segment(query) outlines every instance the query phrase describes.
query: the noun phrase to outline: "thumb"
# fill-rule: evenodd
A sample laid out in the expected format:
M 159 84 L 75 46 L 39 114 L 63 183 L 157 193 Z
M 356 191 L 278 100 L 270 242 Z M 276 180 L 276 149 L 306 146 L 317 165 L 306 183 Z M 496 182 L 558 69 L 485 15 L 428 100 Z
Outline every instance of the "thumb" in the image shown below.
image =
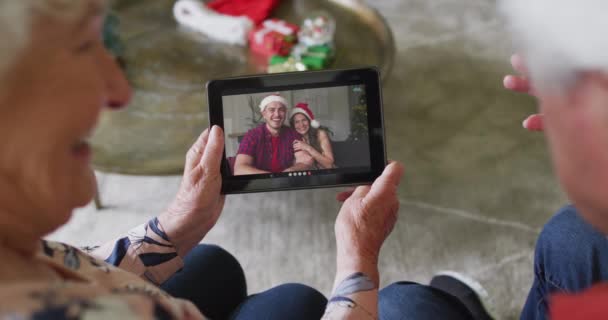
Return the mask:
M 219 172 L 223 154 L 224 146 L 224 140 L 223 133 L 222 129 L 218 126 L 214 125 L 211 130 L 209 134 L 209 138 L 201 160 L 201 164 L 206 172 Z
M 391 195 L 395 194 L 399 185 L 404 172 L 404 168 L 402 164 L 398 162 L 391 162 L 384 170 L 382 174 L 372 185 L 369 193 L 367 197 L 369 201 L 380 201 L 387 195 Z

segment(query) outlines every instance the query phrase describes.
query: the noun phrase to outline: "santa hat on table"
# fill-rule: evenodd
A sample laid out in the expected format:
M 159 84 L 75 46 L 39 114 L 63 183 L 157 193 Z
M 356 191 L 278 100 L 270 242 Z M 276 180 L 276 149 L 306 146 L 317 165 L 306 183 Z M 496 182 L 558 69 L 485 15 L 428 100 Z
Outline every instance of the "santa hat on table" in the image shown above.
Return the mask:
M 260 103 L 259 107 L 261 112 L 263 112 L 267 106 L 269 104 L 273 102 L 278 102 L 282 104 L 286 107 L 287 107 L 288 103 L 286 99 L 278 94 L 273 94 L 264 98 Z
M 280 2 L 280 0 L 214 0 L 206 4 L 208 7 L 219 13 L 232 16 L 247 16 L 256 26 L 269 17 L 271 13 L 277 6 Z
M 320 127 L 320 123 L 316 120 L 315 119 L 313 112 L 309 109 L 308 104 L 304 103 L 299 103 L 292 109 L 290 118 L 294 118 L 292 117 L 299 113 L 300 113 L 307 117 L 310 122 L 310 125 L 315 129 Z
M 231 44 L 246 45 L 248 35 L 255 25 L 259 24 L 267 18 L 275 7 L 279 4 L 280 0 L 214 0 L 206 4 L 200 0 L 177 0 L 174 5 L 173 10 L 174 17 L 180 24 L 198 32 L 202 33 L 215 40 Z

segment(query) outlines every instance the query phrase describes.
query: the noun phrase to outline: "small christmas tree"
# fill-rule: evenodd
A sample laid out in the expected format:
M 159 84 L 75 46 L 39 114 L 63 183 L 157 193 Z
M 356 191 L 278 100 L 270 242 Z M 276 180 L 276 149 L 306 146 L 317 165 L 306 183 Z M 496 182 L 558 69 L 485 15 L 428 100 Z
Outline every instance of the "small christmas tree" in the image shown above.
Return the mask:
M 352 107 L 351 112 L 351 133 L 348 140 L 353 141 L 365 140 L 368 139 L 368 125 L 367 104 L 367 100 L 365 92 L 358 87 L 353 88 L 353 92 L 359 93 L 357 100 L 356 98 L 357 103 Z

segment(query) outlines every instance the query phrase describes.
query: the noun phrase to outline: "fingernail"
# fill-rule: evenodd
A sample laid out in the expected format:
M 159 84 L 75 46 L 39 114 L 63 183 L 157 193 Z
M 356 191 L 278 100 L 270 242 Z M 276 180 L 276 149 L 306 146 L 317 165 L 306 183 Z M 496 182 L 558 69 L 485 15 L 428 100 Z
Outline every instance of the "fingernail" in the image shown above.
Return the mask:
M 523 128 L 528 129 L 528 126 L 529 118 L 527 118 L 523 120 L 522 124 Z

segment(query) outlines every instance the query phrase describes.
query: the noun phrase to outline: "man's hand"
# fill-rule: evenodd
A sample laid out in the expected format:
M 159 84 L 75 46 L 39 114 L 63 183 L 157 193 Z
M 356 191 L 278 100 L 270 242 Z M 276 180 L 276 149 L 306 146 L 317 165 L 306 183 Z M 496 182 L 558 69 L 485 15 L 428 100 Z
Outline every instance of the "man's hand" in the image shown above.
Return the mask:
M 511 64 L 514 69 L 521 74 L 519 76 L 513 75 L 507 75 L 502 82 L 505 88 L 513 91 L 529 94 L 533 96 L 535 95 L 528 78 L 528 72 L 523 59 L 520 55 L 514 54 L 511 58 Z M 542 114 L 533 114 L 523 121 L 523 127 L 530 131 L 542 131 L 543 129 Z
M 211 130 L 207 129 L 200 136 L 187 153 L 183 179 L 177 195 L 166 211 L 158 217 L 160 223 L 169 238 L 177 248 L 179 255 L 183 257 L 195 246 L 200 242 L 217 221 L 223 208 L 225 197 L 220 195 L 221 181 L 220 167 L 224 145 L 223 131 L 216 125 Z
M 342 193 L 338 196 L 338 200 L 345 201 L 336 220 L 335 227 L 337 250 L 338 274 L 348 275 L 353 272 L 364 272 L 378 284 L 377 264 L 381 246 L 392 230 L 397 220 L 399 201 L 397 195 L 397 189 L 404 171 L 403 167 L 400 163 L 393 162 L 388 165 L 381 176 L 371 186 L 362 186 L 348 192 Z M 338 275 L 335 279 L 342 279 Z

